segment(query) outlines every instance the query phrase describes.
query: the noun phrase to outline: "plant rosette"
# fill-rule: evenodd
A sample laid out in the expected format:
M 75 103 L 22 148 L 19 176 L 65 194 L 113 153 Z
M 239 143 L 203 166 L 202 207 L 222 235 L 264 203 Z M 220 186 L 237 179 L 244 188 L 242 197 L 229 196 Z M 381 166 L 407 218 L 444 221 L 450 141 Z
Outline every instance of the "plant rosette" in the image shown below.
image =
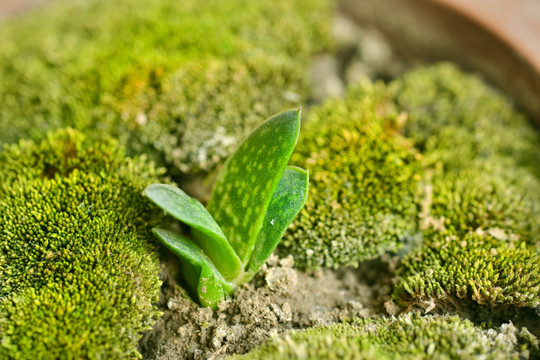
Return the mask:
M 213 308 L 239 285 L 250 280 L 271 255 L 288 227 L 306 202 L 308 191 L 308 172 L 300 168 L 287 165 L 296 145 L 300 130 L 300 110 L 290 110 L 272 116 L 255 129 L 225 163 L 216 180 L 207 208 L 175 186 L 164 184 L 151 184 L 145 190 L 145 195 L 167 213 L 191 227 L 191 239 L 172 231 L 159 228 L 152 229 L 158 239 L 179 258 L 182 272 L 189 290 L 202 306 L 209 306 Z

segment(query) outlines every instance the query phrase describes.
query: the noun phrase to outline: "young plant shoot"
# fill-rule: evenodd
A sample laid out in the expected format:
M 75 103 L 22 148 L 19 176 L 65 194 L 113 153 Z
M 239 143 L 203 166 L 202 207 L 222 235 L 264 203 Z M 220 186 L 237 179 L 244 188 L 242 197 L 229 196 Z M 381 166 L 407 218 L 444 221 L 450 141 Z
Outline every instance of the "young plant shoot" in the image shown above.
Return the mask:
M 157 228 L 153 230 L 160 241 L 179 257 L 183 274 L 189 289 L 202 305 L 214 307 L 238 285 L 250 280 L 273 252 L 287 228 L 306 202 L 308 190 L 308 172 L 300 168 L 287 165 L 295 147 L 300 129 L 300 110 L 290 110 L 275 115 L 257 127 L 226 162 L 218 176 L 206 210 L 202 204 L 174 186 L 163 184 L 151 184 L 145 190 L 146 196 L 172 216 L 191 227 L 191 238 L 166 230 Z

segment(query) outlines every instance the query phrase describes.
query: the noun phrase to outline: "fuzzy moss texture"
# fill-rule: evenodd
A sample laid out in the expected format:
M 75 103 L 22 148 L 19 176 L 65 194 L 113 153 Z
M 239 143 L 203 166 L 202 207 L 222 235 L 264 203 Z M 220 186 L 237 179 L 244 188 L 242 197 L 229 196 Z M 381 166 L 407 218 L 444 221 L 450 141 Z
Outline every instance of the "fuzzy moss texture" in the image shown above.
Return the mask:
M 452 311 L 464 314 L 470 313 L 469 305 L 479 305 L 487 310 L 526 309 L 534 310 L 540 307 L 540 259 L 538 248 L 540 241 L 540 157 L 539 136 L 505 98 L 474 76 L 465 74 L 452 65 L 444 63 L 410 72 L 388 84 L 364 84 L 350 89 L 345 99 L 330 100 L 312 110 L 306 122 L 293 160 L 309 169 L 311 174 L 309 200 L 282 241 L 281 252 L 294 254 L 298 266 L 307 268 L 352 266 L 388 251 L 406 253 L 398 270 L 399 281 L 392 296 L 405 311 L 420 307 L 424 311 Z
M 469 305 L 479 306 L 487 310 L 523 309 L 538 310 L 540 306 L 540 258 L 539 254 L 540 234 L 540 156 L 539 137 L 522 116 L 513 109 L 506 99 L 476 78 L 462 73 L 449 63 L 411 72 L 391 85 L 398 107 L 408 117 L 404 132 L 414 138 L 430 165 L 421 220 L 423 235 L 423 245 L 404 258 L 399 272 L 400 280 L 394 291 L 394 301 L 408 309 L 419 307 L 427 311 L 454 311 L 467 314 Z
M 176 175 L 211 170 L 233 151 L 237 143 L 268 115 L 305 102 L 309 89 L 308 73 L 311 54 L 329 47 L 329 21 L 333 13 L 329 0 L 225 1 L 122 0 L 114 1 L 94 0 L 79 2 L 60 0 L 0 23 L 0 164 L 0 358 L 128 358 L 140 356 L 136 348 L 141 331 L 149 329 L 157 316 L 158 262 L 149 229 L 153 226 L 153 209 L 141 196 L 142 189 L 150 183 L 160 182 L 160 174 L 145 158 L 130 160 L 120 146 L 125 146 L 129 155 L 145 154 Z M 51 131 L 69 126 L 87 134 L 85 138 L 74 130 Z M 101 140 L 107 135 L 118 139 L 120 144 Z
M 75 2 L 60 0 L 29 14 L 9 20 L 0 27 L 2 42 L 0 46 L 0 146 L 25 138 L 40 139 L 47 130 L 66 126 L 89 131 L 92 137 L 99 138 L 104 132 L 117 137 L 128 149 L 129 154 L 146 153 L 172 171 L 193 172 L 210 170 L 234 150 L 234 146 L 270 114 L 304 103 L 309 90 L 308 71 L 310 67 L 310 55 L 329 47 L 329 21 L 332 15 L 331 2 L 326 0 L 287 0 L 265 1 L 223 0 L 198 1 L 150 0 L 91 1 Z
M 515 110 L 512 103 L 502 94 L 488 86 L 478 77 L 462 72 L 454 64 L 442 63 L 408 72 L 390 84 L 390 93 L 398 108 L 407 118 L 404 135 L 414 140 L 416 146 L 424 155 L 430 166 L 438 162 L 446 170 L 455 170 L 465 167 L 474 167 L 489 165 L 493 172 L 493 167 L 525 167 L 540 178 L 538 162 L 540 151 L 538 144 L 540 140 L 538 132 L 533 130 L 524 115 Z
M 112 141 L 91 142 L 75 130 L 67 129 L 50 134 L 41 142 L 23 141 L 16 145 L 6 146 L 0 154 L 0 303 L 0 359 L 113 358 L 138 358 L 137 345 L 141 331 L 150 329 L 159 314 L 154 304 L 157 300 L 161 283 L 158 277 L 159 264 L 152 238 L 151 231 L 154 209 L 141 193 L 147 184 L 159 181 L 160 173 L 147 160 L 126 158 L 122 150 Z
M 376 359 L 478 359 L 495 360 L 528 358 L 538 354 L 538 340 L 525 329 L 519 330 L 511 325 L 504 325 L 497 329 L 484 329 L 456 316 L 429 316 L 405 315 L 397 318 L 373 320 L 357 320 L 352 322 L 294 332 L 276 337 L 264 343 L 260 347 L 244 356 L 236 356 L 229 358 L 238 360 L 281 359 L 341 359 L 345 360 Z
M 298 146 L 297 161 L 304 162 L 311 172 L 310 199 L 284 240 L 282 251 L 292 252 L 303 267 L 355 265 L 366 258 L 366 249 L 372 249 L 372 256 L 384 251 L 394 251 L 403 245 L 403 234 L 417 233 L 401 254 L 393 297 L 403 312 L 421 309 L 423 313 L 456 313 L 476 320 L 504 322 L 523 313 L 536 333 L 540 303 L 540 173 L 540 139 L 538 134 L 506 98 L 474 76 L 463 73 L 452 64 L 443 63 L 409 72 L 387 85 L 367 84 L 351 89 L 345 99 L 330 100 L 312 111 Z M 369 320 L 292 333 L 271 340 L 241 359 L 399 358 L 485 358 L 490 359 L 539 357 L 537 339 L 524 328 L 518 330 L 509 323 L 498 329 L 484 330 L 458 317 L 422 317 L 406 315 L 395 319 Z M 392 221 L 379 223 L 369 220 L 379 209 L 395 216 Z M 342 215 L 341 207 L 353 208 Z M 411 140 L 410 144 L 396 132 Z M 419 158 L 411 144 L 421 153 Z
M 281 250 L 294 255 L 297 266 L 307 268 L 356 266 L 361 262 L 378 256 L 387 251 L 397 251 L 416 231 L 417 209 L 417 195 L 422 168 L 419 155 L 408 140 L 402 137 L 394 125 L 399 115 L 386 93 L 386 88 L 381 84 L 375 85 L 367 84 L 350 89 L 345 99 L 332 99 L 311 110 L 302 132 L 292 162 L 310 169 L 310 193 L 306 204 L 282 241 Z
M 213 170 L 256 125 L 268 115 L 305 101 L 309 88 L 308 74 L 310 54 L 329 48 L 330 3 L 326 0 L 222 1 L 131 0 L 70 2 L 61 0 L 34 12 L 4 22 L 0 27 L 0 235 L 0 358 L 93 358 L 139 357 L 136 348 L 140 331 L 150 328 L 158 314 L 154 305 L 159 287 L 157 256 L 149 233 L 154 211 L 140 195 L 145 185 L 159 181 L 160 174 L 145 158 L 129 159 L 115 142 L 100 140 L 106 134 L 117 138 L 130 154 L 147 154 L 174 173 L 189 174 Z M 407 73 L 389 84 L 365 84 L 351 89 L 345 99 L 328 101 L 310 111 L 292 162 L 311 169 L 310 199 L 284 239 L 279 251 L 293 253 L 300 268 L 352 266 L 386 252 L 407 252 L 399 265 L 393 299 L 404 311 L 420 308 L 425 312 L 455 312 L 468 316 L 477 309 L 524 311 L 537 317 L 540 312 L 540 157 L 539 136 L 505 98 L 479 80 L 446 63 Z M 246 358 L 432 358 L 523 358 L 538 356 L 538 343 L 528 332 L 508 325 L 489 331 L 457 317 L 423 317 L 407 315 L 398 318 L 360 321 L 300 332 L 272 340 Z M 88 138 L 73 130 L 49 131 L 68 126 L 84 131 Z

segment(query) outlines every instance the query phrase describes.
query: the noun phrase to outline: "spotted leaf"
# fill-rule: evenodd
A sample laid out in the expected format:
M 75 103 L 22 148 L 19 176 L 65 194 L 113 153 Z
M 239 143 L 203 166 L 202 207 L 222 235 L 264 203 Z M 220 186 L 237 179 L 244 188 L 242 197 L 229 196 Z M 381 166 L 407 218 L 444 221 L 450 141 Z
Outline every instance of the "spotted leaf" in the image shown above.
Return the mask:
M 247 274 L 254 275 L 265 262 L 275 249 L 290 224 L 297 215 L 304 205 L 307 199 L 309 178 L 307 171 L 298 167 L 288 166 L 282 176 L 274 193 L 268 209 L 249 264 Z
M 249 261 L 269 205 L 276 188 L 294 149 L 298 138 L 300 127 L 300 110 L 290 110 L 275 115 L 264 122 L 243 142 L 235 153 L 227 160 L 219 174 L 208 204 L 208 210 L 219 224 L 230 243 L 244 266 Z

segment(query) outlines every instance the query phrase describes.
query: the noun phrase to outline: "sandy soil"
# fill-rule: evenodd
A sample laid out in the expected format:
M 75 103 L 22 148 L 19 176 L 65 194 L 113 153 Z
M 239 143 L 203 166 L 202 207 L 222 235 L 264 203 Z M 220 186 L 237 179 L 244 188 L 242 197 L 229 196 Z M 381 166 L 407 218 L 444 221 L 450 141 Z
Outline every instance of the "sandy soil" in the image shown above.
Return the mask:
M 274 334 L 292 329 L 301 329 L 313 326 L 333 323 L 354 317 L 376 317 L 387 314 L 382 305 L 390 299 L 391 283 L 391 271 L 396 261 L 389 257 L 364 263 L 359 269 L 334 270 L 322 270 L 306 273 L 295 270 L 293 257 L 279 258 L 273 255 L 253 281 L 238 288 L 231 298 L 221 303 L 217 311 L 200 307 L 190 300 L 180 285 L 181 280 L 175 270 L 175 259 L 169 258 L 164 265 L 164 286 L 159 306 L 165 314 L 142 339 L 140 349 L 145 359 L 218 359 L 230 354 L 241 354 L 247 352 Z

